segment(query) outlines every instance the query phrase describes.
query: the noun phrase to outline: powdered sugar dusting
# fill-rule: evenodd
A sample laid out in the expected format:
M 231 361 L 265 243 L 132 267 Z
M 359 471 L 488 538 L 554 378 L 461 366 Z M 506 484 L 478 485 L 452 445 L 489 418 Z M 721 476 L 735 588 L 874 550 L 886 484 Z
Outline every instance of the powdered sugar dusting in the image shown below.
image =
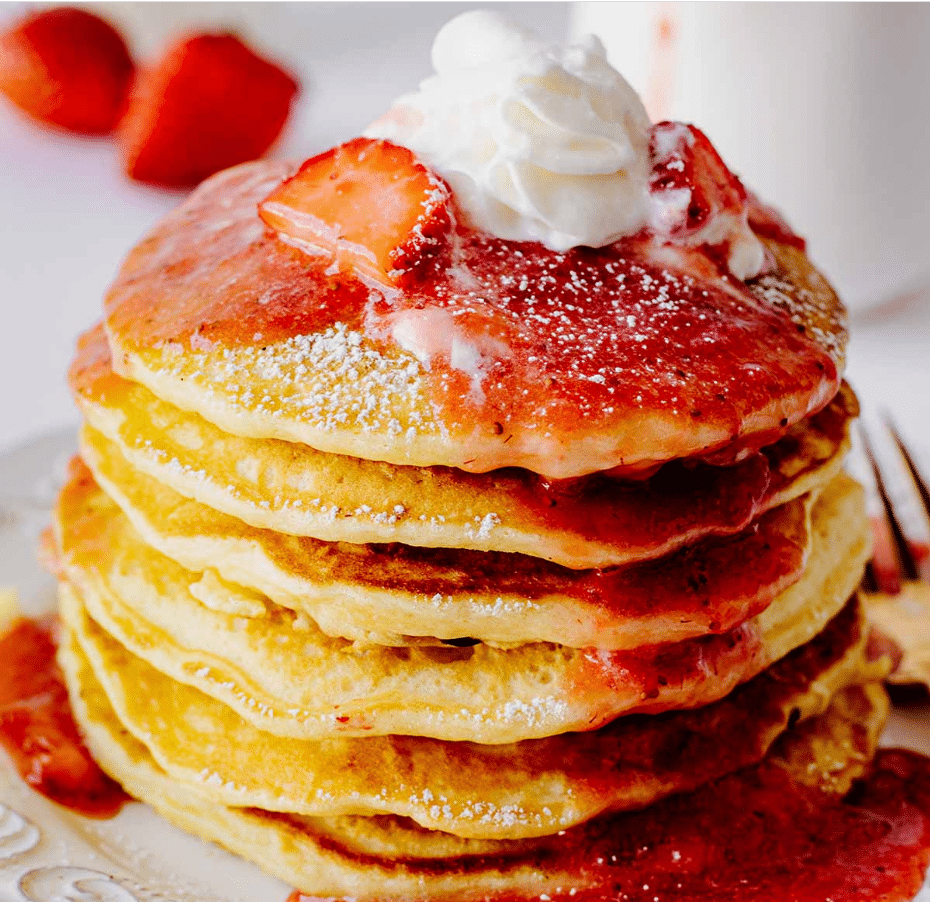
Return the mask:
M 838 363 L 831 353 L 845 342 L 845 332 L 820 318 L 816 330 L 800 333 L 782 308 L 737 278 L 703 248 L 661 246 L 640 235 L 600 249 L 577 247 L 561 254 L 534 243 L 502 240 L 459 224 L 452 235 L 447 266 L 421 283 L 393 292 L 341 274 L 327 275 L 325 263 L 266 235 L 252 242 L 257 197 L 233 183 L 221 183 L 149 240 L 136 268 L 130 267 L 111 295 L 108 322 L 119 373 L 143 382 L 164 399 L 198 412 L 234 433 L 302 442 L 324 451 L 418 466 L 445 464 L 476 472 L 518 465 L 558 479 L 613 468 L 633 473 L 670 458 L 712 453 L 720 463 L 728 446 L 737 460 L 745 426 L 764 433 L 803 416 L 839 384 Z M 239 221 L 227 234 L 209 225 L 213 221 Z
M 509 735 L 516 727 L 517 735 L 526 730 L 528 735 L 549 735 L 563 731 L 570 719 L 579 717 L 578 706 L 557 695 L 539 695 L 522 698 L 514 698 L 495 706 L 448 708 L 423 704 L 413 719 L 425 735 L 445 735 L 451 729 L 453 735 L 477 737 L 484 734 L 470 732 L 485 725 L 507 729 Z M 338 705 L 327 712 L 324 705 L 312 710 L 299 707 L 286 708 L 271 701 L 256 698 L 252 690 L 247 690 L 224 674 L 217 674 L 207 665 L 184 665 L 188 680 L 209 694 L 224 700 L 245 716 L 267 722 L 284 718 L 306 726 L 317 725 L 322 732 L 364 733 L 372 730 L 371 711 L 347 713 Z M 380 725 L 380 730 L 389 727 L 388 723 Z
M 553 832 L 559 828 L 572 825 L 577 819 L 572 812 L 562 811 L 555 813 L 548 807 L 530 810 L 519 804 L 498 804 L 492 801 L 448 796 L 434 793 L 428 788 L 410 794 L 406 803 L 412 810 L 425 813 L 437 828 L 451 830 L 458 820 L 499 828 L 529 827 L 540 828 Z M 565 798 L 572 798 L 574 794 L 569 786 L 565 792 Z
M 808 289 L 790 283 L 774 275 L 764 275 L 750 285 L 751 290 L 773 307 L 784 311 L 799 328 L 809 335 L 834 358 L 841 359 L 844 352 L 846 335 L 841 308 L 824 305 L 822 295 L 819 299 Z
M 225 348 L 214 354 L 193 351 L 182 355 L 163 355 L 164 366 L 155 372 L 177 378 L 200 377 L 212 396 L 234 410 L 296 420 L 325 432 L 348 429 L 402 436 L 412 429 L 415 434 L 439 431 L 435 422 L 423 413 L 429 408 L 424 399 L 423 366 L 413 355 L 387 355 L 374 348 L 361 333 L 338 322 L 320 333 L 296 335 L 268 346 Z M 384 398 L 394 398 L 394 405 L 385 405 Z M 403 422 L 398 414 L 403 410 L 407 415 Z

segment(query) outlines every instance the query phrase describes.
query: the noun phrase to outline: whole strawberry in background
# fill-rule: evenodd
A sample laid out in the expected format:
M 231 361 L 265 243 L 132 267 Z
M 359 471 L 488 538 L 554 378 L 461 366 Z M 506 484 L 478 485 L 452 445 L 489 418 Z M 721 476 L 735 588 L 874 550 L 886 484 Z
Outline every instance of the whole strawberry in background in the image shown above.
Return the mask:
M 16 106 L 42 123 L 70 131 L 94 135 L 107 134 L 117 126 L 125 108 L 127 95 L 134 75 L 134 65 L 125 42 L 116 30 L 100 17 L 81 9 L 62 7 L 46 10 L 30 15 L 0 36 L 0 91 Z
M 120 133 L 126 171 L 133 179 L 170 188 L 189 188 L 221 169 L 261 156 L 278 137 L 288 117 L 298 84 L 289 74 L 270 61 L 261 58 L 233 34 L 203 35 L 192 36 L 175 44 L 156 64 L 139 74 Z
M 189 189 L 219 170 L 263 156 L 283 130 L 299 87 L 294 78 L 275 64 L 259 56 L 234 34 L 195 34 L 176 42 L 152 65 L 137 73 L 124 40 L 112 26 L 92 13 L 72 7 L 59 7 L 31 14 L 0 35 L 0 93 L 40 123 L 76 132 L 100 136 L 118 130 L 126 174 L 135 180 L 172 189 Z

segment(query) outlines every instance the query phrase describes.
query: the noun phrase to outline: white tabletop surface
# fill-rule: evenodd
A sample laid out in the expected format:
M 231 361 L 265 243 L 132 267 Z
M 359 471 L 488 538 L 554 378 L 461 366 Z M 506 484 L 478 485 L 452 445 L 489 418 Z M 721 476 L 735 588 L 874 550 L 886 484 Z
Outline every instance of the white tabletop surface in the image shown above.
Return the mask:
M 41 129 L 24 120 L 0 98 L 0 445 L 1 450 L 77 419 L 63 380 L 77 334 L 100 316 L 101 297 L 124 255 L 158 218 L 178 204 L 184 195 L 149 188 L 128 181 L 121 173 L 115 143 L 65 135 Z M 304 85 L 303 95 L 275 155 L 302 159 L 353 136 L 431 72 L 429 50 L 436 31 L 451 17 L 475 5 L 466 3 L 160 4 L 102 4 L 103 13 L 123 25 L 139 57 L 149 58 L 174 35 L 194 27 L 216 30 L 231 26 L 292 69 Z M 552 38 L 564 38 L 568 28 L 568 3 L 508 3 L 499 5 L 514 18 Z M 0 2 L 0 28 L 22 12 L 26 4 Z

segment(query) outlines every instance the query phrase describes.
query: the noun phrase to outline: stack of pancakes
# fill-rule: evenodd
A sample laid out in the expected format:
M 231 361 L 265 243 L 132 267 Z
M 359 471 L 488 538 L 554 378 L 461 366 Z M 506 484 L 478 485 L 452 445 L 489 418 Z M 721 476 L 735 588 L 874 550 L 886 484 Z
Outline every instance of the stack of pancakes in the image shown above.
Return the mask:
M 562 853 L 622 832 L 625 816 L 769 759 L 809 784 L 840 793 L 867 767 L 884 719 L 883 664 L 870 661 L 855 592 L 869 549 L 860 488 L 840 471 L 857 402 L 840 377 L 845 336 L 839 302 L 797 247 L 767 238 L 775 269 L 738 298 L 750 327 L 729 339 L 722 323 L 653 366 L 694 377 L 685 409 L 642 398 L 571 412 L 571 384 L 545 377 L 545 335 L 534 355 L 536 379 L 517 363 L 478 373 L 496 392 L 454 381 L 462 373 L 440 354 L 429 363 L 371 325 L 379 306 L 349 304 L 365 286 L 264 230 L 255 206 L 291 169 L 280 163 L 254 163 L 213 178 L 132 252 L 107 300 L 105 321 L 82 338 L 70 376 L 82 415 L 81 452 L 58 502 L 56 536 L 61 565 L 62 662 L 75 714 L 95 757 L 129 792 L 184 828 L 221 844 L 313 895 L 385 900 L 572 893 L 603 884 L 604 873 Z M 780 358 L 794 353 L 777 331 L 807 342 L 804 378 Z M 731 315 L 719 307 L 675 311 L 680 317 Z M 528 393 L 547 409 L 521 413 L 519 398 Z M 507 306 L 504 290 L 484 313 L 489 321 Z M 693 401 L 702 391 L 712 400 L 702 416 Z M 588 379 L 588 401 L 605 380 Z

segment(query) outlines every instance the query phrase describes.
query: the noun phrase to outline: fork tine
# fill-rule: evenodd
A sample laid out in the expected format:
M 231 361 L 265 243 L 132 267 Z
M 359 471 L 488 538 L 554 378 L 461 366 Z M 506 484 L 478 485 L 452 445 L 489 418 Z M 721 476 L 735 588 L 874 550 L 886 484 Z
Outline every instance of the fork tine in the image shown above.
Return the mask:
M 883 418 L 885 424 L 910 473 L 922 502 L 926 515 L 930 520 L 930 490 L 924 477 L 915 462 L 889 414 L 885 411 Z
M 883 417 L 884 423 L 894 443 L 909 472 L 913 486 L 922 505 L 926 525 L 930 528 L 930 490 L 927 479 L 916 462 L 911 452 L 905 443 L 892 418 L 888 411 L 883 411 Z M 910 546 L 923 580 L 930 582 L 930 556 L 928 546 L 924 543 L 911 542 Z
M 860 425 L 860 431 L 866 456 L 875 479 L 875 483 L 881 500 L 903 577 L 909 580 L 919 580 L 920 574 L 918 566 L 891 502 L 882 474 L 876 460 L 867 431 Z

